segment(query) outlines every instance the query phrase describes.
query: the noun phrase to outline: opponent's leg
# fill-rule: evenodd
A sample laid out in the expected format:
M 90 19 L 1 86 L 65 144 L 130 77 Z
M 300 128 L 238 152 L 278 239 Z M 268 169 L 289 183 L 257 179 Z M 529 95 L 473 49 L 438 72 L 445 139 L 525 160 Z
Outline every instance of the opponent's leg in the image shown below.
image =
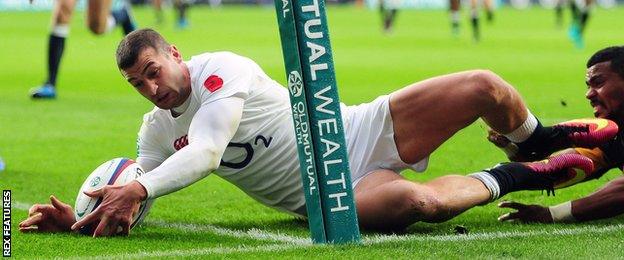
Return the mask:
M 31 91 L 31 97 L 37 99 L 56 98 L 56 86 L 57 76 L 64 49 L 65 40 L 69 33 L 69 26 L 76 0 L 59 0 L 54 2 L 54 6 L 52 18 L 52 28 L 49 36 L 48 47 L 48 76 L 45 83 L 41 86 L 32 90 Z

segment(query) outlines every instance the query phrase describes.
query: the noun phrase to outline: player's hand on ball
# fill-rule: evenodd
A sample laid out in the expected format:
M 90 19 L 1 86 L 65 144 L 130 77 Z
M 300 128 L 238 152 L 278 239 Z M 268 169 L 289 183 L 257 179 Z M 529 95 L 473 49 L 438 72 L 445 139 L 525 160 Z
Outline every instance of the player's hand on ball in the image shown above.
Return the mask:
M 70 232 L 72 224 L 76 223 L 73 211 L 71 206 L 62 202 L 53 196 L 50 196 L 51 204 L 34 204 L 29 210 L 29 217 L 25 220 L 19 223 L 19 230 L 22 232 Z
M 93 234 L 93 237 L 103 236 L 124 235 L 128 235 L 133 219 L 133 214 L 138 211 L 141 201 L 146 198 L 146 192 L 142 185 L 135 180 L 125 185 L 115 186 L 108 185 L 96 190 L 84 193 L 91 197 L 101 197 L 102 201 L 98 208 L 76 223 L 70 229 L 77 230 L 86 225 L 99 222 Z
M 510 201 L 505 201 L 498 204 L 499 208 L 506 208 L 515 209 L 515 212 L 510 212 L 502 215 L 497 219 L 500 221 L 518 221 L 527 223 L 530 222 L 549 223 L 553 223 L 553 220 L 549 208 L 538 205 L 528 205 L 516 202 Z

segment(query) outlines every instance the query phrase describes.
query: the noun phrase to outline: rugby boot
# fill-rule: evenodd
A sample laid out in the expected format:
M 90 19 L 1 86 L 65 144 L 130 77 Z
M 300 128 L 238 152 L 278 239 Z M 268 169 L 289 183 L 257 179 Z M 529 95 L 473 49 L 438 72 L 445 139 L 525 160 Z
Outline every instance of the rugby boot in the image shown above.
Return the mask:
M 577 154 L 563 154 L 540 161 L 520 163 L 514 162 L 500 164 L 490 169 L 484 170 L 496 179 L 499 184 L 501 197 L 510 192 L 525 190 L 546 190 L 548 194 L 554 194 L 554 189 L 566 187 L 582 181 L 588 177 L 593 173 L 594 169 L 593 161 L 587 157 Z
M 554 189 L 564 188 L 581 182 L 589 178 L 594 171 L 593 161 L 588 157 L 578 154 L 562 154 L 537 162 L 523 163 L 529 168 L 538 173 L 549 174 L 555 177 L 553 185 Z
M 557 124 L 551 127 L 544 127 L 546 134 L 537 138 L 530 138 L 526 141 L 521 143 L 514 143 L 503 145 L 496 145 L 506 150 L 505 147 L 514 148 L 515 152 L 510 153 L 506 151 L 510 160 L 517 161 L 533 161 L 542 160 L 553 153 L 566 148 L 578 147 L 587 148 L 594 148 L 599 146 L 614 138 L 618 132 L 618 127 L 616 123 L 608 119 L 596 118 L 588 118 L 586 119 L 577 119 Z
M 50 84 L 47 83 L 37 88 L 32 89 L 30 92 L 31 98 L 36 99 L 52 99 L 56 98 L 56 91 L 54 86 Z

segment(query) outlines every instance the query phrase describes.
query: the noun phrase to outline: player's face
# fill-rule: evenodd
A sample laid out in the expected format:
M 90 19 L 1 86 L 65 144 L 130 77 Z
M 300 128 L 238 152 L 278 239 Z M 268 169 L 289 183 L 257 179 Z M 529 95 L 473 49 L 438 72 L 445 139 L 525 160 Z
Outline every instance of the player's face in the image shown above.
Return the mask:
M 587 69 L 586 82 L 588 89 L 585 97 L 589 100 L 594 112 L 594 116 L 613 120 L 617 122 L 621 122 L 624 121 L 624 79 L 610 68 L 611 62 L 607 60 L 607 62 L 598 63 Z
M 131 67 L 121 72 L 131 85 L 133 85 L 138 92 L 157 106 L 162 109 L 170 109 L 181 105 L 188 97 L 190 93 L 190 77 L 188 69 L 182 60 L 181 55 L 175 46 L 171 45 L 168 53 L 159 52 L 153 48 L 145 48 L 139 55 L 135 64 Z

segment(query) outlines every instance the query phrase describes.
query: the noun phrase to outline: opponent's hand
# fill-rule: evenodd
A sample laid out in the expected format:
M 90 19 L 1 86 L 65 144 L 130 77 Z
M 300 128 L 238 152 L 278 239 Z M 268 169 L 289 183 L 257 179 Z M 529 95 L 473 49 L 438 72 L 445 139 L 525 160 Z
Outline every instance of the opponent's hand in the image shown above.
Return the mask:
M 505 137 L 505 136 L 491 129 L 489 129 L 487 138 L 488 140 L 489 141 L 498 147 L 501 148 L 507 147 L 511 142 L 510 140 Z
M 73 211 L 71 206 L 60 201 L 54 196 L 50 196 L 51 204 L 34 204 L 29 210 L 29 217 L 23 221 L 19 223 L 19 230 L 22 232 L 70 232 L 72 224 L 76 222 Z
M 531 222 L 548 223 L 553 223 L 553 221 L 549 208 L 538 205 L 528 205 L 516 202 L 510 201 L 505 201 L 498 204 L 499 208 L 510 208 L 518 211 L 506 213 L 502 215 L 497 219 L 500 221 L 519 221 L 527 223 Z
M 108 185 L 100 189 L 84 193 L 91 197 L 102 197 L 103 199 L 100 206 L 81 220 L 72 225 L 71 230 L 78 230 L 83 226 L 87 225 L 94 222 L 98 223 L 92 237 L 105 236 L 110 236 L 119 234 L 124 235 L 128 235 L 133 218 L 133 214 L 138 211 L 141 201 L 145 199 L 147 195 L 145 188 L 138 181 L 133 181 L 125 185 L 117 186 Z

